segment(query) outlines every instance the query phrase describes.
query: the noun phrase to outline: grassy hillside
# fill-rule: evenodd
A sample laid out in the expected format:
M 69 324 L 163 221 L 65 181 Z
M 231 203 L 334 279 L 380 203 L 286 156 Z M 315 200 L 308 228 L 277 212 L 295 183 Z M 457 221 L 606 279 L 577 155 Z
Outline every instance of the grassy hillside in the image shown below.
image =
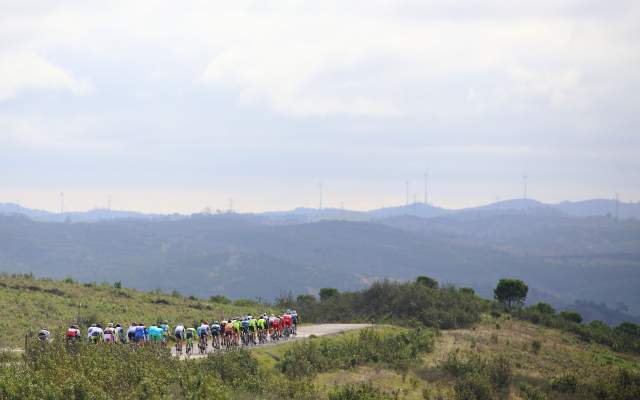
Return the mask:
M 640 355 L 616 353 L 612 348 L 582 341 L 574 334 L 511 318 L 508 314 L 481 314 L 462 329 L 442 330 L 402 328 L 388 325 L 334 336 L 260 347 L 253 351 L 234 351 L 214 355 L 204 360 L 182 362 L 153 346 L 137 349 L 127 346 L 94 346 L 82 343 L 69 349 L 60 341 L 54 341 L 44 353 L 38 345 L 28 348 L 24 359 L 1 352 L 4 362 L 0 364 L 0 398 L 241 398 L 341 400 L 376 399 L 438 399 L 461 400 L 520 399 L 530 400 L 551 399 L 636 399 L 640 389 Z M 109 285 L 89 285 L 0 275 L 0 327 L 4 346 L 22 345 L 22 332 L 44 325 L 55 326 L 77 320 L 86 321 L 133 320 L 150 322 L 162 317 L 174 322 L 213 317 L 249 310 L 257 305 L 227 305 L 169 294 L 140 292 L 129 289 L 117 289 Z M 447 294 L 467 301 L 470 293 L 449 288 L 437 289 L 426 287 L 424 293 L 434 297 Z M 461 308 L 448 300 L 444 306 L 437 300 L 429 313 Z M 409 294 L 411 284 L 397 286 Z M 346 295 L 328 300 L 327 307 Z M 371 290 L 381 292 L 375 284 Z
M 470 329 L 443 331 L 436 338 L 433 351 L 422 356 L 418 364 L 404 372 L 382 367 L 374 363 L 345 370 L 320 373 L 312 379 L 322 393 L 328 394 L 338 386 L 367 382 L 391 396 L 403 399 L 458 399 L 455 388 L 461 379 L 450 372 L 445 366 L 455 356 L 459 360 L 467 360 L 476 356 L 486 359 L 495 359 L 501 356 L 510 361 L 511 378 L 507 386 L 495 391 L 490 398 L 511 399 L 578 399 L 593 398 L 587 392 L 589 385 L 598 385 L 600 381 L 609 379 L 619 368 L 640 373 L 640 356 L 617 353 L 603 346 L 581 342 L 573 335 L 515 320 L 492 318 L 486 315 L 483 321 Z M 263 349 L 259 351 L 281 358 L 285 350 Z M 576 388 L 564 388 L 558 382 L 572 382 L 575 377 Z M 620 399 L 633 397 L 601 397 Z M 630 396 L 630 389 L 625 389 Z M 480 399 L 484 397 L 468 397 Z
M 52 328 L 66 326 L 73 321 L 85 325 L 95 322 L 105 323 L 111 321 L 127 324 L 134 321 L 148 323 L 166 319 L 173 325 L 178 321 L 191 324 L 194 320 L 219 318 L 249 312 L 263 311 L 264 308 L 251 303 L 240 306 L 231 304 L 219 304 L 207 300 L 184 297 L 175 292 L 174 295 L 157 292 L 143 292 L 125 288 L 116 289 L 111 285 L 80 284 L 72 281 L 57 281 L 42 279 L 35 279 L 27 275 L 10 276 L 2 273 L 0 280 L 0 347 L 15 347 L 23 345 L 24 335 L 28 330 L 37 330 L 44 326 Z

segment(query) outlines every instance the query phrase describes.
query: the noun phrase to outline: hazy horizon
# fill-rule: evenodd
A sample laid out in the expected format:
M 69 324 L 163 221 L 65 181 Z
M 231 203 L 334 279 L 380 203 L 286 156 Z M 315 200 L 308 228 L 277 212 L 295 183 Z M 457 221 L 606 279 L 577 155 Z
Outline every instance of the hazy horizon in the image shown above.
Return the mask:
M 523 196 L 523 173 L 529 176 L 528 196 L 546 202 L 620 196 L 622 201 L 640 201 L 640 2 L 563 1 L 455 3 L 444 1 L 372 1 L 365 7 L 351 1 L 269 3 L 264 1 L 210 2 L 98 2 L 25 0 L 0 4 L 0 202 L 18 202 L 26 207 L 58 211 L 60 191 L 65 193 L 65 210 L 84 210 L 106 206 L 108 193 L 112 193 L 112 208 L 152 212 L 196 212 L 204 208 L 227 209 L 230 197 L 239 211 L 259 211 L 318 206 L 318 183 L 324 183 L 324 206 L 362 210 L 405 204 L 405 180 L 411 182 L 410 199 L 424 200 L 423 172 L 430 169 L 430 203 L 447 208 L 461 208 Z
M 110 208 L 108 196 L 104 198 L 104 204 L 97 204 L 92 207 L 84 208 L 69 208 L 67 203 L 72 193 L 64 193 L 64 213 L 85 212 L 96 210 L 107 210 L 129 212 L 135 212 L 151 214 L 180 214 L 189 215 L 209 211 L 213 213 L 220 212 L 228 212 L 233 204 L 233 211 L 239 213 L 256 213 L 289 211 L 300 208 L 319 209 L 319 198 L 315 204 L 294 205 L 289 207 L 282 207 L 250 209 L 242 208 L 242 201 L 239 205 L 235 198 L 231 204 L 228 198 L 227 204 L 222 204 L 218 207 L 211 205 L 204 205 L 198 208 L 180 210 L 148 207 L 136 208 L 126 208 L 118 207 L 112 194 Z M 323 202 L 322 209 L 343 209 L 348 211 L 365 212 L 383 208 L 406 206 L 405 201 L 394 204 L 381 204 L 377 206 L 356 208 L 350 207 L 343 203 L 336 204 Z M 526 200 L 522 197 L 515 197 L 511 198 L 499 198 L 483 203 L 477 203 L 456 207 L 450 207 L 429 201 L 429 206 L 441 208 L 453 211 L 485 206 L 500 202 Z M 47 198 L 52 198 L 57 202 L 55 207 L 33 207 L 21 202 L 0 200 L 0 204 L 13 204 L 28 209 L 41 210 L 53 213 L 60 213 L 60 194 L 49 194 Z M 558 204 L 564 202 L 576 202 L 592 200 L 615 200 L 615 198 L 596 198 L 553 201 L 543 201 L 537 198 L 527 197 L 527 200 L 538 201 L 544 204 Z M 424 199 L 415 199 L 411 198 L 408 206 L 417 204 L 424 205 Z M 627 201 L 619 198 L 620 204 L 640 204 L 640 202 Z M 158 193 L 146 194 L 155 197 Z M 172 195 L 172 193 L 164 193 L 164 195 Z

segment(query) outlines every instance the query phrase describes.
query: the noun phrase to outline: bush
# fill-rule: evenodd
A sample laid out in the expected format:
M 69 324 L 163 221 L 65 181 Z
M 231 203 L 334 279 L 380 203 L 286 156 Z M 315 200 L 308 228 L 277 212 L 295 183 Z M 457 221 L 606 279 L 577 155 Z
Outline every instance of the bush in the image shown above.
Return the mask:
M 541 352 L 542 345 L 541 341 L 536 339 L 534 339 L 531 344 L 531 347 L 534 354 L 539 354 L 540 350 Z
M 361 383 L 357 384 L 344 385 L 337 388 L 329 394 L 328 399 L 331 400 L 383 400 L 392 399 L 392 397 L 385 394 L 371 385 L 370 383 Z
M 233 302 L 234 306 L 243 307 L 255 307 L 259 305 L 257 301 L 249 299 L 238 299 Z
M 531 386 L 524 383 L 519 384 L 519 388 L 522 393 L 524 400 L 547 400 L 547 396 L 544 393 L 537 389 Z
M 339 292 L 337 289 L 333 288 L 321 288 L 319 292 L 319 296 L 321 301 L 326 301 L 330 299 L 335 298 L 338 296 Z
M 553 315 L 556 313 L 556 310 L 550 305 L 546 303 L 541 302 L 531 307 L 531 309 L 538 312 L 542 314 L 546 314 Z
M 219 295 L 214 295 L 209 298 L 209 301 L 214 303 L 221 304 L 231 304 L 231 300 L 226 297 L 227 296 Z
M 431 332 L 418 330 L 398 333 L 380 333 L 370 329 L 360 331 L 357 336 L 351 336 L 335 338 L 327 338 L 294 344 L 287 349 L 278 365 L 280 371 L 290 378 L 310 377 L 318 373 L 338 369 L 347 369 L 368 363 L 383 363 L 392 368 L 399 370 L 406 371 L 411 364 L 415 363 L 421 354 L 432 351 L 433 347 L 433 336 Z
M 493 387 L 498 388 L 504 388 L 508 387 L 511 381 L 512 377 L 512 367 L 510 362 L 508 358 L 504 355 L 500 355 L 490 360 L 487 366 L 489 376 Z
M 424 326 L 443 329 L 467 327 L 480 320 L 481 313 L 487 309 L 487 302 L 474 295 L 460 291 L 454 287 L 450 286 L 435 288 L 419 283 L 402 283 L 384 281 L 374 283 L 367 289 L 357 292 L 338 292 L 334 289 L 326 288 L 320 291 L 321 301 L 296 302 L 296 308 L 309 322 L 333 322 L 374 321 L 378 323 L 389 323 L 413 327 Z
M 571 374 L 566 374 L 559 377 L 552 378 L 549 383 L 551 388 L 556 391 L 562 393 L 575 393 L 578 385 L 577 380 L 575 376 Z
M 493 390 L 488 378 L 486 376 L 473 372 L 475 373 L 468 374 L 464 376 L 455 383 L 454 387 L 455 399 L 460 400 L 492 400 L 494 397 Z
M 579 324 L 581 323 L 583 319 L 581 315 L 579 313 L 571 311 L 563 311 L 560 313 L 560 317 L 565 320 Z
M 435 289 L 439 286 L 437 281 L 434 279 L 427 276 L 418 276 L 416 279 L 416 283 Z

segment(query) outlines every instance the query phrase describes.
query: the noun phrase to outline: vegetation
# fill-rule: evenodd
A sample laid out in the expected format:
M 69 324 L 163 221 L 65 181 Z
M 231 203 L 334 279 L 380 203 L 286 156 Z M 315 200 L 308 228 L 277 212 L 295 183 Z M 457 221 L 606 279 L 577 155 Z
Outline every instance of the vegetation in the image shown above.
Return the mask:
M 290 378 L 309 377 L 318 373 L 338 369 L 346 369 L 369 363 L 382 363 L 394 369 L 405 370 L 423 354 L 433 350 L 433 336 L 430 331 L 418 330 L 407 332 L 381 332 L 367 329 L 362 331 L 356 336 L 347 336 L 337 340 L 333 338 L 327 338 L 311 340 L 300 344 L 294 344 L 287 350 L 278 366 L 283 373 Z
M 575 334 L 577 338 L 587 342 L 594 342 L 608 346 L 617 351 L 622 352 L 627 352 L 640 354 L 640 325 L 629 322 L 624 322 L 613 328 L 600 321 L 593 321 L 588 324 L 582 324 L 582 319 L 581 315 L 575 312 L 570 312 L 564 311 L 560 313 L 556 313 L 552 307 L 543 303 L 541 303 L 519 310 L 514 313 L 515 317 L 552 328 L 558 329 Z
M 166 318 L 172 326 L 178 321 L 189 324 L 201 319 L 218 319 L 224 316 L 238 315 L 247 312 L 263 311 L 266 307 L 251 301 L 238 306 L 191 297 L 185 297 L 159 292 L 144 292 L 123 288 L 116 288 L 110 284 L 79 284 L 70 279 L 63 281 L 55 281 L 47 279 L 36 279 L 31 275 L 16 275 L 0 274 L 0 347 L 23 347 L 25 333 L 47 327 L 51 329 L 65 327 L 72 323 L 80 324 L 84 331 L 89 324 L 96 322 L 107 322 L 112 321 L 127 324 L 134 321 L 150 323 Z
M 450 286 L 439 287 L 433 279 L 427 278 L 435 283 L 426 284 L 425 277 L 420 277 L 417 282 L 401 283 L 386 281 L 373 283 L 371 287 L 358 292 L 339 292 L 334 289 L 322 289 L 320 302 L 310 295 L 299 296 L 295 301 L 289 297 L 279 299 L 278 305 L 284 307 L 296 307 L 306 321 L 325 322 L 371 321 L 377 323 L 387 323 L 404 326 L 422 326 L 446 329 L 464 327 L 479 321 L 482 312 L 488 310 L 488 303 L 478 297 L 472 292 Z
M 494 291 L 494 298 L 505 306 L 507 310 L 511 311 L 515 307 L 520 307 L 524 304 L 528 291 L 528 286 L 523 281 L 515 279 L 501 279 Z

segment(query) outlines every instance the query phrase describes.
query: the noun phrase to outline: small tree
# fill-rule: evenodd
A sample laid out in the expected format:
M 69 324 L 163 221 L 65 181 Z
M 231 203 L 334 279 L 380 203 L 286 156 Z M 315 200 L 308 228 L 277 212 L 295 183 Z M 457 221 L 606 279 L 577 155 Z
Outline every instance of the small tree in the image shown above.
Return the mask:
M 321 301 L 325 301 L 338 296 L 339 292 L 337 289 L 333 288 L 321 288 L 319 292 L 320 299 Z
M 416 279 L 416 283 L 432 288 L 438 288 L 438 282 L 434 279 L 430 277 L 426 276 L 418 276 Z
M 122 282 L 120 281 L 116 281 L 115 283 L 114 281 L 113 288 L 116 289 L 121 289 L 122 287 Z
M 494 298 L 500 302 L 510 311 L 515 307 L 519 307 L 523 305 L 528 292 L 528 286 L 523 281 L 515 279 L 501 279 L 498 283 L 497 287 L 494 290 Z

